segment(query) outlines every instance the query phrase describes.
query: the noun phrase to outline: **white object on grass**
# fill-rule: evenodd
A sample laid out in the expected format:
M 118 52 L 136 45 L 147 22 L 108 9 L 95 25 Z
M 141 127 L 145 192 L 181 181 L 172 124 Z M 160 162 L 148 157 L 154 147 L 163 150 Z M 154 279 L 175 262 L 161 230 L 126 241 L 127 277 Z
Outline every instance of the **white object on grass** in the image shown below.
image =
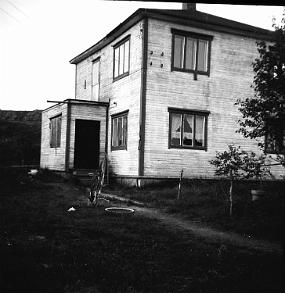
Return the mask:
M 33 176 L 37 174 L 38 172 L 38 170 L 36 169 L 31 169 L 28 173 L 28 174 Z
M 70 208 L 66 211 L 71 212 L 77 210 L 73 207 Z

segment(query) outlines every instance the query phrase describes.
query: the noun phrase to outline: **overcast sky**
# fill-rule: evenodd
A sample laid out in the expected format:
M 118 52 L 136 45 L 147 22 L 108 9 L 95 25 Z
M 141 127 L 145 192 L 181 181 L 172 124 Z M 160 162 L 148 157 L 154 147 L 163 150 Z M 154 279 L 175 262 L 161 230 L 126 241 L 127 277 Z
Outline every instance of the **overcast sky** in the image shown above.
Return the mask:
M 74 97 L 75 65 L 69 64 L 69 60 L 97 42 L 138 8 L 152 8 L 181 9 L 182 3 L 170 3 L 119 1 L 85 0 L 0 0 L 0 110 L 25 110 L 44 109 L 50 106 L 47 100 L 62 100 Z M 197 4 L 197 10 L 268 29 L 272 29 L 272 18 L 276 17 L 278 22 L 282 18 L 283 6 L 249 6 L 202 4 Z

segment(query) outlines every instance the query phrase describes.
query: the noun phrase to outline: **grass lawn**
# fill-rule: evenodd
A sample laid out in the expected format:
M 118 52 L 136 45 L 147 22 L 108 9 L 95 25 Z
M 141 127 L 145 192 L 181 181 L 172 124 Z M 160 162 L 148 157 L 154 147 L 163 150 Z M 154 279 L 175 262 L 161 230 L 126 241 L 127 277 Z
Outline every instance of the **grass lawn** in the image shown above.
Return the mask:
M 184 182 L 182 186 L 181 198 L 177 201 L 178 188 L 177 183 L 171 183 L 144 187 L 140 189 L 133 187 L 118 185 L 107 186 L 103 191 L 112 193 L 132 199 L 144 202 L 148 205 L 164 210 L 165 212 L 178 215 L 196 222 L 203 223 L 208 226 L 226 231 L 234 231 L 250 237 L 282 243 L 284 238 L 284 199 L 285 181 L 278 184 L 272 184 L 266 188 L 268 193 L 263 199 L 252 202 L 250 194 L 250 184 L 241 183 L 235 183 L 234 190 L 233 216 L 229 216 L 229 210 L 228 189 L 229 183 L 224 181 L 214 181 L 208 182 L 201 180 L 191 180 L 193 181 Z
M 137 214 L 121 216 L 111 215 L 105 212 L 103 207 L 96 208 L 88 206 L 83 198 L 85 191 L 79 187 L 53 176 L 42 175 L 32 181 L 23 174 L 9 172 L 0 173 L 0 292 L 110 292 L 114 293 L 147 292 L 260 292 L 282 292 L 283 263 L 280 257 L 253 251 L 242 250 L 231 246 L 209 244 L 186 233 L 171 231 L 155 220 L 138 216 Z M 66 212 L 72 205 L 77 211 Z

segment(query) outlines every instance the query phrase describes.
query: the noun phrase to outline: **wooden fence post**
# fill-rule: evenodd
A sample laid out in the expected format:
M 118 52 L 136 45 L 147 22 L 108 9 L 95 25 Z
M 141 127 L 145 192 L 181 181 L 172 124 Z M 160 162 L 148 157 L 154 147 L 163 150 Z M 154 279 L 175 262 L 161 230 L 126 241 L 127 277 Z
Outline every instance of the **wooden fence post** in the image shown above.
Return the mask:
M 181 189 L 183 174 L 183 170 L 182 168 L 180 175 L 179 183 L 178 188 L 178 192 L 177 199 L 179 200 L 181 196 Z

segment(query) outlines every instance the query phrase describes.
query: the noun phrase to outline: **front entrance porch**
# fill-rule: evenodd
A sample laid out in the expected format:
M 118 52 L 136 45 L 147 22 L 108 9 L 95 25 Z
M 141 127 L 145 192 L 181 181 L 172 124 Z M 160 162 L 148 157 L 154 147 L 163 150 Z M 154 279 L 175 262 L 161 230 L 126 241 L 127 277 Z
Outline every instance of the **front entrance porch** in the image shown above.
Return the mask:
M 53 170 L 69 172 L 83 170 L 93 170 L 97 169 L 107 150 L 108 116 L 108 109 L 109 103 L 79 100 L 72 100 L 68 99 L 53 106 L 43 111 L 42 116 L 42 129 L 41 152 L 41 168 L 47 168 Z M 53 117 L 61 117 L 61 122 L 57 137 L 60 137 L 60 142 L 55 146 L 50 143 L 51 133 L 51 124 L 50 122 Z

